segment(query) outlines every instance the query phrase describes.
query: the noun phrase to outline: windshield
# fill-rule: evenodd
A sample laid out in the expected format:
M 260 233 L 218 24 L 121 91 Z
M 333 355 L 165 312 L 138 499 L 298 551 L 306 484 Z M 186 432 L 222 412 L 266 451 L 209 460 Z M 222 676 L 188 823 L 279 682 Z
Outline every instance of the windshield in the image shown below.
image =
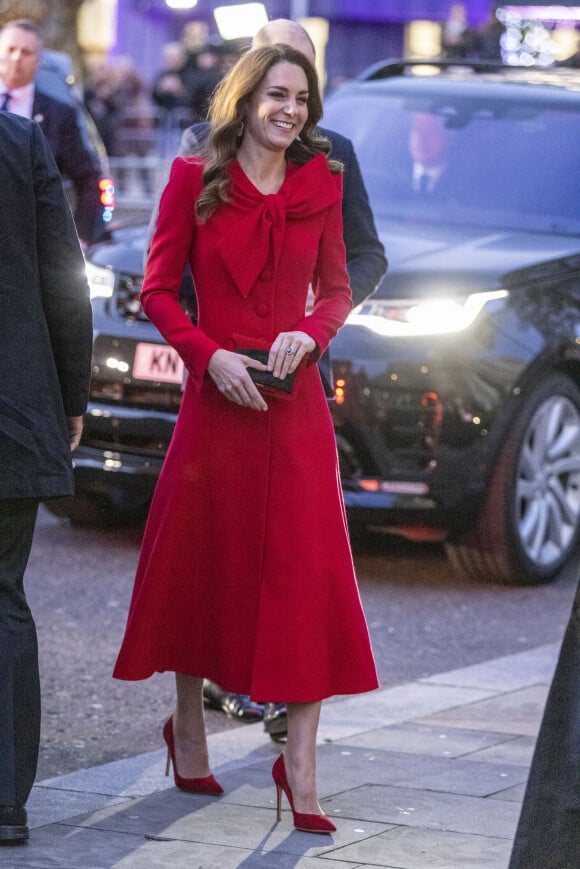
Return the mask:
M 525 101 L 459 98 L 432 94 L 423 98 L 346 90 L 327 101 L 322 124 L 352 139 L 376 218 L 462 224 L 580 235 L 580 104 L 575 107 Z

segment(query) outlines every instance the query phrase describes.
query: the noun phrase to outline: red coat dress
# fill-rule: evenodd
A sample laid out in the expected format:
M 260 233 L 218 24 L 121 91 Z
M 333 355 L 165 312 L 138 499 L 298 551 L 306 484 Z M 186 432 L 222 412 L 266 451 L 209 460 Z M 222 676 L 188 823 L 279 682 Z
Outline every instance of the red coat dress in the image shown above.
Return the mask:
M 352 308 L 342 234 L 340 175 L 332 175 L 322 154 L 301 167 L 288 163 L 285 181 L 276 195 L 262 195 L 235 162 L 231 164 L 230 198 L 204 225 L 195 221 L 194 205 L 202 185 L 200 158 L 177 158 L 163 196 L 142 294 L 145 313 L 183 357 L 189 374 L 174 434 L 158 483 L 145 530 L 126 631 L 114 673 L 118 679 L 142 679 L 166 670 L 208 677 L 227 690 L 249 694 L 257 701 L 301 702 L 376 689 L 378 682 L 349 547 L 332 424 L 315 359 L 310 359 L 295 400 L 265 398 L 270 408 L 263 413 L 230 403 L 218 390 L 206 370 L 211 355 L 221 346 L 233 350 L 235 333 L 272 342 L 280 331 L 301 330 L 313 337 L 321 354 Z M 194 327 L 179 305 L 178 292 L 185 262 L 190 263 L 198 297 L 199 327 Z M 316 300 L 313 312 L 305 317 L 308 283 L 312 282 Z

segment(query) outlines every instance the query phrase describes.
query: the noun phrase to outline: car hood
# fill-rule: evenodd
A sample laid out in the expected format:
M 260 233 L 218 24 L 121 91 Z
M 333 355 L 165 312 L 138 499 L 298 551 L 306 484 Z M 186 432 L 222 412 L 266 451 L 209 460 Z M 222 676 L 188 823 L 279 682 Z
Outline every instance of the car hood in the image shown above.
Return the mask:
M 384 220 L 377 222 L 377 229 L 389 261 L 389 268 L 374 297 L 395 298 L 442 293 L 467 294 L 475 291 L 500 287 L 505 276 L 512 272 L 578 253 L 580 249 L 580 239 L 576 236 L 514 231 L 499 231 L 484 227 L 466 227 L 415 223 L 411 232 L 407 223 Z M 94 265 L 106 266 L 138 276 L 143 274 L 143 256 L 148 233 L 147 224 L 121 228 L 113 233 L 112 241 L 95 246 L 89 251 L 88 258 Z
M 374 297 L 389 298 L 436 294 L 440 292 L 463 294 L 501 286 L 503 276 L 510 272 L 576 253 L 580 248 L 580 238 L 576 236 L 494 229 L 489 227 L 470 227 L 416 222 L 411 226 L 407 223 L 384 220 L 377 222 L 377 228 L 389 262 L 389 268 Z
M 148 227 L 145 223 L 139 225 L 124 227 L 113 232 L 111 240 L 94 246 L 87 252 L 87 259 L 96 266 L 107 267 L 136 276 L 142 276 L 144 271 L 144 252 L 148 234 Z

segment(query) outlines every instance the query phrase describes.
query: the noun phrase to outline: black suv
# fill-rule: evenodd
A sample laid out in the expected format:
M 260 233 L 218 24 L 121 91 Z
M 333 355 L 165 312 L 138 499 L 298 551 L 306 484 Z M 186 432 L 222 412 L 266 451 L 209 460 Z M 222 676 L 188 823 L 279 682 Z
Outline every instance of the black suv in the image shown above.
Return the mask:
M 390 266 L 375 296 L 355 310 L 332 344 L 336 395 L 332 405 L 347 510 L 351 526 L 375 526 L 418 540 L 443 540 L 456 567 L 482 579 L 518 583 L 540 583 L 551 579 L 573 556 L 580 531 L 580 75 L 573 70 L 533 70 L 433 61 L 376 64 L 358 79 L 339 88 L 325 103 L 324 125 L 353 139 Z M 145 510 L 170 437 L 181 394 L 182 363 L 143 315 L 138 301 L 145 230 L 141 226 L 116 233 L 114 242 L 91 251 L 89 269 L 95 300 L 95 337 L 92 396 L 82 445 L 76 455 L 77 499 L 64 506 L 69 514 L 87 519 L 87 507 L 110 515 Z

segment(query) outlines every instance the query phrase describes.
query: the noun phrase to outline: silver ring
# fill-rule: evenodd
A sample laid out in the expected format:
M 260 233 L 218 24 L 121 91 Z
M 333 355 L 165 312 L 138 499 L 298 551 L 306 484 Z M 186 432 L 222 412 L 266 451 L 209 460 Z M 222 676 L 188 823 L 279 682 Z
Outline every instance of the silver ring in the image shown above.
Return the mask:
M 286 351 L 287 354 L 290 355 L 294 355 L 295 352 L 292 347 L 293 346 L 289 346 Z

